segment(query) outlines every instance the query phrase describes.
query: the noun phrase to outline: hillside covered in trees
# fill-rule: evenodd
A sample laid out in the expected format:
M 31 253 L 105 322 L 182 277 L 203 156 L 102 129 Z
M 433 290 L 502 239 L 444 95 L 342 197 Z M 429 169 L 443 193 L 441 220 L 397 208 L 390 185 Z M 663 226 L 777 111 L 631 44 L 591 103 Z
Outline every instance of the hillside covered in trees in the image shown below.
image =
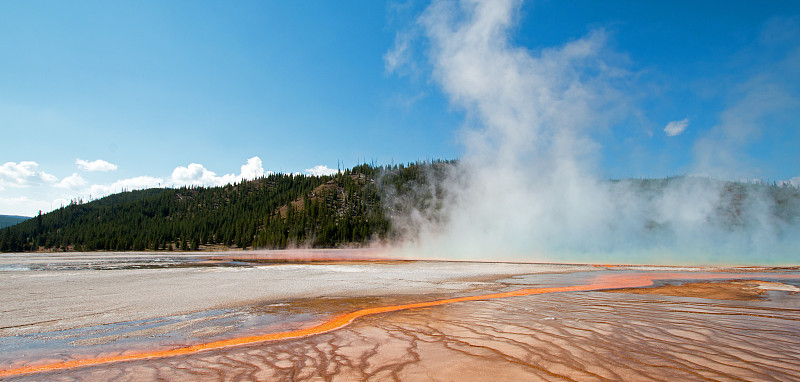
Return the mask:
M 390 221 L 385 215 L 377 180 L 401 191 L 420 181 L 421 167 L 442 166 L 452 162 L 445 162 L 380 167 L 364 164 L 331 176 L 316 176 L 277 174 L 220 187 L 161 188 L 123 192 L 86 203 L 75 202 L 51 212 L 37 216 L 14 226 L 0 230 L 0 252 L 48 251 L 88 251 L 196 250 L 206 248 L 284 248 L 291 246 L 334 247 L 348 245 L 363 245 L 374 240 L 386 239 L 390 232 Z
M 428 221 L 445 224 L 446 214 L 439 213 L 448 197 L 443 180 L 458 173 L 457 161 L 434 161 L 407 165 L 379 166 L 364 164 L 331 176 L 316 176 L 277 174 L 220 187 L 161 188 L 123 192 L 85 203 L 77 202 L 0 230 L 0 252 L 53 251 L 116 251 L 281 248 L 300 246 L 323 248 L 366 245 L 378 241 L 390 241 L 416 234 L 405 224 L 396 224 L 412 213 L 421 213 Z M 701 181 L 721 185 L 721 202 L 708 223 L 733 228 L 748 223 L 741 218 L 747 196 L 758 193 L 772 200 L 771 218 L 794 227 L 800 225 L 800 190 L 788 184 L 745 183 L 708 180 Z M 659 179 L 630 179 L 611 181 L 608 185 L 649 198 L 655 198 L 684 177 Z M 664 228 L 655 223 L 648 223 L 646 229 L 655 232 Z

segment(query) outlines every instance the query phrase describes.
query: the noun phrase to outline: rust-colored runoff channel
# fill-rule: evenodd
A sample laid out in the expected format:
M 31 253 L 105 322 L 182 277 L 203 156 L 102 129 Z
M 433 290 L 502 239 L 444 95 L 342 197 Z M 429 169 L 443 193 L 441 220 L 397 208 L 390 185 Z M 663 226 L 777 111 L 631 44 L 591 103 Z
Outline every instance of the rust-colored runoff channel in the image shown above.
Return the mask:
M 562 287 L 529 288 L 512 291 L 415 303 L 367 308 L 337 316 L 317 326 L 302 329 L 222 340 L 168 350 L 154 351 L 74 360 L 0 370 L 0 377 L 4 377 L 99 365 L 111 363 L 186 355 L 204 351 L 257 343 L 306 337 L 342 328 L 357 318 L 382 313 L 462 302 L 562 292 L 588 291 L 606 289 L 640 287 L 652 285 L 654 280 L 661 279 L 736 279 L 757 277 L 778 278 L 798 278 L 800 275 L 780 274 L 715 274 L 711 273 L 695 274 L 663 273 L 626 273 L 620 274 L 599 275 L 591 284 Z

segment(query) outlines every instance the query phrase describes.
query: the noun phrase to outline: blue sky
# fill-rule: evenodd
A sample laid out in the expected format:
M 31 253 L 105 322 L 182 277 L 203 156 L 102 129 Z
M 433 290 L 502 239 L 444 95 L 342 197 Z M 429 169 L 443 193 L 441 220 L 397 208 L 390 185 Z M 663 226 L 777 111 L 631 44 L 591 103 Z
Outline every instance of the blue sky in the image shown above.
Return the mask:
M 34 215 L 77 197 L 96 197 L 125 188 L 190 184 L 217 185 L 270 172 L 311 173 L 315 166 L 350 167 L 363 161 L 382 164 L 463 156 L 462 130 L 471 113 L 440 88 L 427 55 L 428 43 L 418 30 L 418 18 L 429 5 L 422 1 L 305 2 L 85 1 L 0 1 L 0 190 L 0 214 Z M 613 80 L 624 108 L 609 124 L 587 133 L 598 146 L 595 164 L 601 177 L 646 177 L 696 173 L 734 179 L 790 180 L 800 175 L 800 3 L 793 1 L 748 2 L 715 1 L 531 1 L 519 4 L 510 42 L 536 55 L 600 31 L 604 36 L 603 61 L 624 73 Z M 390 65 L 391 53 L 402 53 L 398 65 Z M 406 50 L 397 50 L 407 40 Z

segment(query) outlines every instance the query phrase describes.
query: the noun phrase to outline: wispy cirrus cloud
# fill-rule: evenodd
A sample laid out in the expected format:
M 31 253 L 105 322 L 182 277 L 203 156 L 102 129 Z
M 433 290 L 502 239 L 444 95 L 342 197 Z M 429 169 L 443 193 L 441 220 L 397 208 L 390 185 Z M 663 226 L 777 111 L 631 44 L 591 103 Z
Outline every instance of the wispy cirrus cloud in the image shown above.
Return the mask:
M 800 98 L 795 90 L 800 88 L 800 78 L 795 69 L 800 66 L 800 47 L 793 54 L 782 61 L 754 75 L 734 88 L 732 101 L 720 115 L 718 124 L 706 131 L 695 141 L 693 149 L 695 158 L 695 172 L 729 178 L 744 177 L 757 177 L 756 170 L 751 164 L 748 148 L 773 133 L 770 129 L 765 128 L 769 120 L 784 118 L 789 121 L 800 107 Z
M 787 132 L 796 129 L 800 108 L 800 56 L 800 15 L 773 17 L 762 26 L 758 40 L 753 44 L 742 49 L 737 55 L 737 65 L 745 65 L 749 69 L 722 81 L 715 82 L 712 87 L 724 90 L 724 107 L 718 116 L 716 124 L 699 134 L 693 146 L 694 172 L 728 178 L 761 178 L 762 165 L 755 165 L 753 149 L 758 145 L 772 145 L 776 149 L 788 140 L 797 139 Z
M 395 73 L 398 69 L 407 68 L 412 65 L 412 61 L 410 59 L 410 53 L 408 52 L 412 35 L 409 31 L 403 31 L 396 34 L 393 48 L 385 53 L 383 57 L 385 67 L 385 71 L 389 74 Z

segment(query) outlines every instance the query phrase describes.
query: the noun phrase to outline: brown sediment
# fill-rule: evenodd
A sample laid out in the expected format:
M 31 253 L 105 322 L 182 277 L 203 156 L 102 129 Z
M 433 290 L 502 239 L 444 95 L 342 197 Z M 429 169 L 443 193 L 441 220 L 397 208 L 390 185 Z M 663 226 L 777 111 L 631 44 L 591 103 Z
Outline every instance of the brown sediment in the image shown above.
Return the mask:
M 335 317 L 319 325 L 310 328 L 223 340 L 174 349 L 112 356 L 87 359 L 83 359 L 32 366 L 25 366 L 12 369 L 0 370 L 0 377 L 42 372 L 79 367 L 92 366 L 109 363 L 186 355 L 204 351 L 263 342 L 305 337 L 327 332 L 346 326 L 355 319 L 360 317 L 402 310 L 428 307 L 453 303 L 471 301 L 546 293 L 587 290 L 594 289 L 592 285 L 555 288 L 535 288 L 499 293 L 439 300 L 426 302 L 378 307 L 363 309 Z
M 443 299 L 424 302 L 382 306 L 362 309 L 337 316 L 316 326 L 294 330 L 228 339 L 172 349 L 116 355 L 42 364 L 32 364 L 12 369 L 0 370 L 0 378 L 10 376 L 116 363 L 190 355 L 211 350 L 217 350 L 272 341 L 298 339 L 330 332 L 348 325 L 358 318 L 393 312 L 431 307 L 470 301 L 482 301 L 512 297 L 522 297 L 562 292 L 592 291 L 613 288 L 631 288 L 649 286 L 657 279 L 719 279 L 742 278 L 742 274 L 733 275 L 702 273 L 687 274 L 671 273 L 620 273 L 597 276 L 592 283 L 562 287 L 527 288 L 513 291 Z M 783 274 L 770 274 L 769 278 L 797 278 L 799 275 Z
M 800 336 L 796 335 L 800 309 L 787 309 L 786 305 L 721 301 L 655 299 L 638 295 L 584 292 L 580 293 L 552 293 L 400 311 L 389 315 L 367 316 L 342 329 L 307 337 L 277 342 L 227 348 L 184 356 L 128 362 L 29 376 L 27 380 L 45 379 L 55 381 L 98 380 L 121 381 L 142 380 L 198 381 L 249 380 L 337 381 L 342 380 L 382 381 L 475 380 L 509 381 L 528 380 L 565 381 L 635 380 L 640 381 L 691 380 L 755 380 L 800 381 Z
M 644 294 L 715 299 L 726 300 L 751 301 L 759 300 L 767 293 L 755 283 L 751 281 L 736 281 L 718 282 L 706 281 L 708 282 L 688 283 L 676 285 L 665 285 L 648 288 L 629 288 L 606 290 L 604 292 L 615 293 Z

